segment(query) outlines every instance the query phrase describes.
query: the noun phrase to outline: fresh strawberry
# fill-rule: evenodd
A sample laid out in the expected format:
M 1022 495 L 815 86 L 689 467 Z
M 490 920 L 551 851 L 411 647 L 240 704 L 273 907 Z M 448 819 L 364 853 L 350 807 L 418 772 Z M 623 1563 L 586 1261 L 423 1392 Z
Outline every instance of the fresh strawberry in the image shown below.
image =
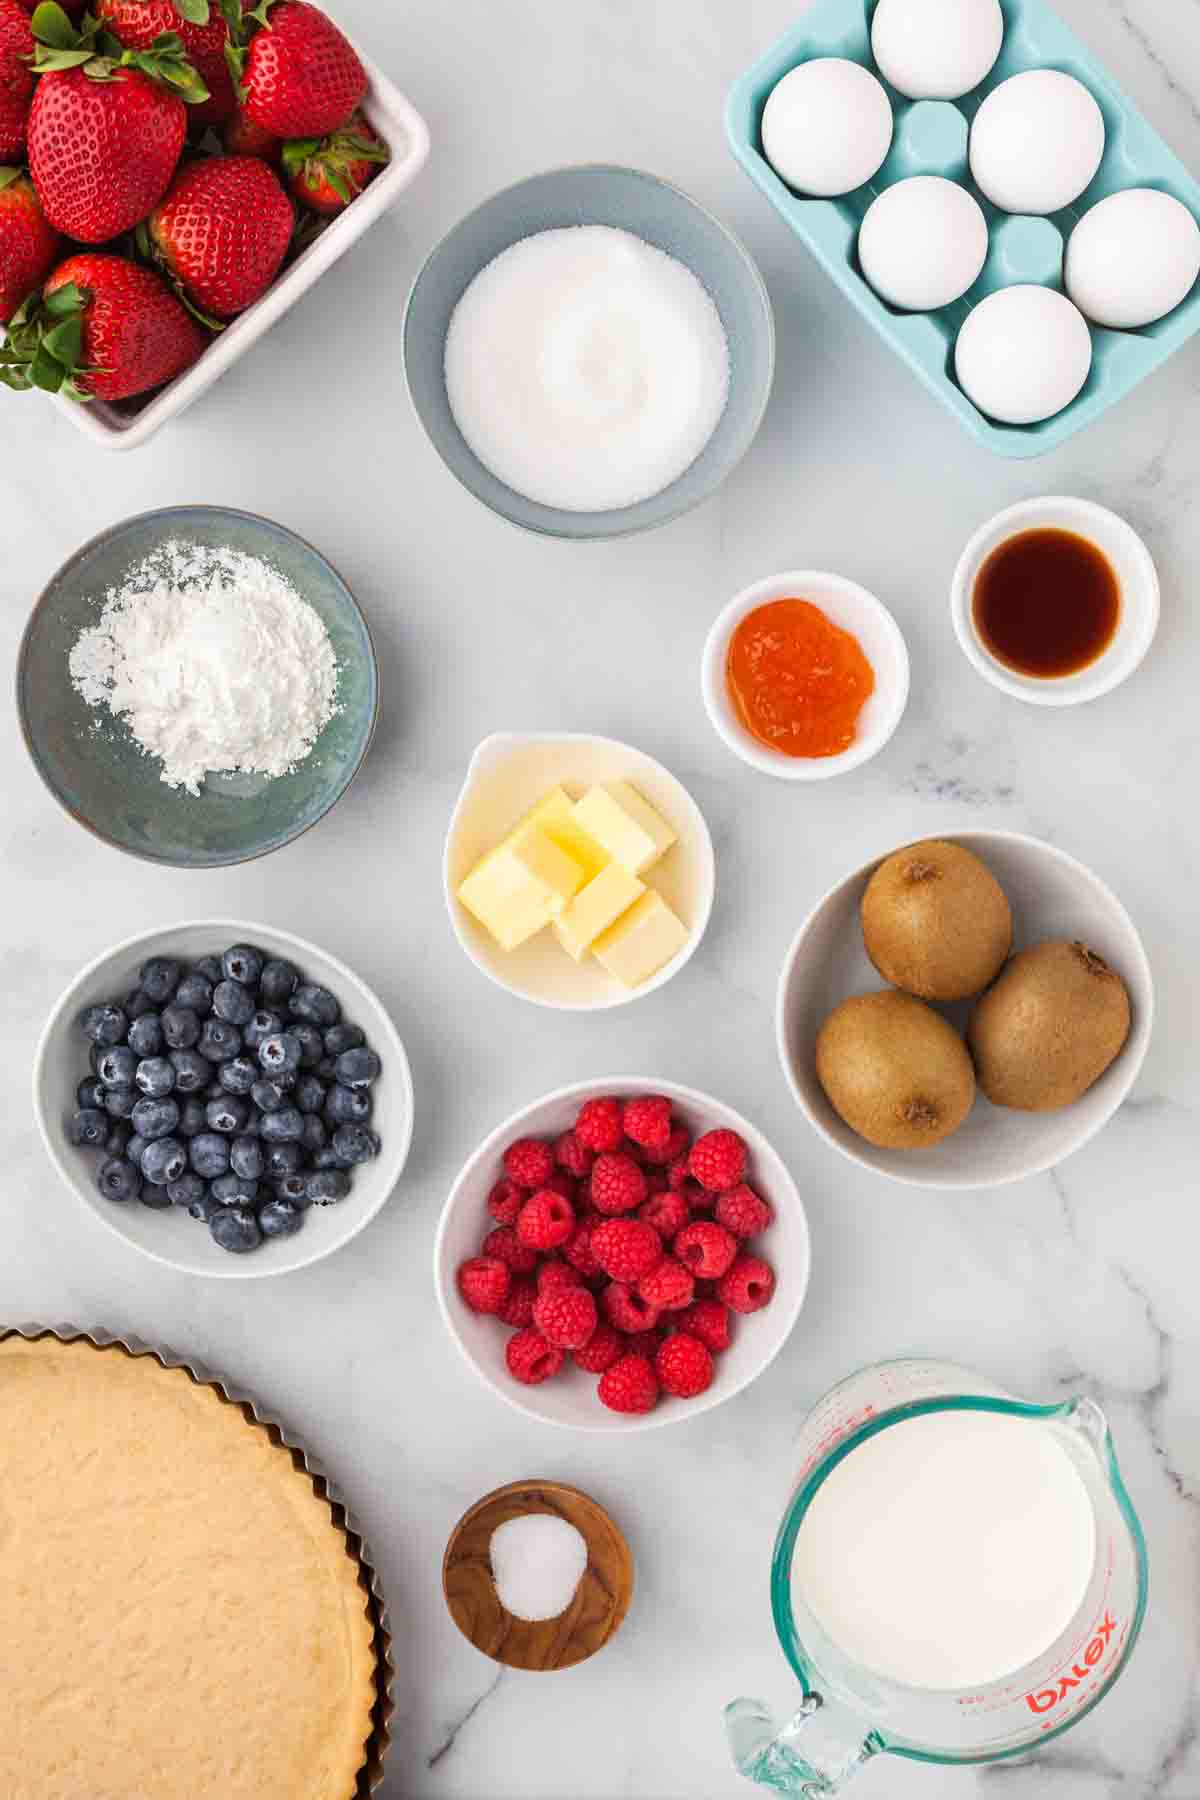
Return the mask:
M 66 235 L 88 244 L 99 244 L 122 234 L 147 216 L 168 188 L 185 142 L 188 103 L 199 104 L 209 92 L 183 53 L 178 36 L 161 36 L 150 50 L 124 50 L 119 59 L 101 53 L 96 44 L 97 21 L 87 16 L 82 33 L 76 31 L 61 8 L 49 0 L 36 11 L 32 26 L 38 45 L 34 67 L 40 77 L 30 110 L 27 129 L 30 171 L 47 219 Z
M 283 166 L 291 193 L 300 204 L 319 214 L 332 216 L 344 211 L 390 158 L 387 147 L 358 111 L 344 128 L 323 139 L 302 139 L 289 142 L 283 148 Z
M 251 122 L 241 107 L 237 106 L 224 126 L 223 139 L 225 150 L 232 155 L 255 156 L 275 166 L 281 163 L 284 146 L 282 140 Z
M 198 308 L 221 319 L 231 318 L 258 300 L 275 279 L 289 245 L 294 225 L 293 207 L 274 172 L 261 159 L 246 157 L 215 157 L 189 163 L 180 173 L 166 197 L 148 221 L 147 234 L 162 262 Z
M 322 138 L 346 125 L 366 94 L 369 79 L 356 52 L 334 22 L 306 0 L 262 0 L 247 18 L 248 26 L 257 25 L 246 49 L 233 48 L 230 63 L 240 76 L 239 98 L 249 121 L 281 139 Z
M 32 301 L 21 307 L 9 326 L 6 344 L 0 351 L 0 375 L 10 387 L 66 392 L 80 399 L 123 400 L 162 385 L 196 362 L 209 339 L 160 276 L 123 257 L 84 252 L 61 263 L 46 282 L 40 304 Z
M 32 183 L 20 169 L 0 167 L 0 325 L 6 324 L 22 304 L 41 284 L 49 272 L 58 253 L 59 237 L 45 220 Z
M 34 87 L 34 77 L 29 62 L 36 48 L 28 17 L 16 0 L 0 0 L 0 161 L 23 156 L 26 139 L 26 123 Z
M 204 123 L 219 124 L 231 116 L 236 106 L 232 76 L 225 54 L 229 39 L 228 27 L 217 0 L 95 0 L 92 9 L 102 23 L 126 49 L 149 50 L 162 35 L 176 34 L 184 52 L 209 91 L 209 98 L 197 104 L 191 117 Z

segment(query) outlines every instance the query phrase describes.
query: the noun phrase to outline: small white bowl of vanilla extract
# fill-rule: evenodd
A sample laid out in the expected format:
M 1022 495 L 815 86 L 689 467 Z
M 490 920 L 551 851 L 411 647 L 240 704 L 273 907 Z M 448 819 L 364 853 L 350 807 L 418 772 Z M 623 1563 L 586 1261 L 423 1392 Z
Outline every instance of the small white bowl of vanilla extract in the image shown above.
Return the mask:
M 1027 703 L 1046 706 L 1073 705 L 1108 693 L 1133 673 L 1149 650 L 1157 628 L 1160 605 L 1158 575 L 1146 544 L 1123 518 L 1096 503 L 1072 497 L 1042 497 L 1019 503 L 1000 512 L 975 533 L 959 560 L 951 589 L 951 613 L 958 641 L 969 661 L 991 684 Z

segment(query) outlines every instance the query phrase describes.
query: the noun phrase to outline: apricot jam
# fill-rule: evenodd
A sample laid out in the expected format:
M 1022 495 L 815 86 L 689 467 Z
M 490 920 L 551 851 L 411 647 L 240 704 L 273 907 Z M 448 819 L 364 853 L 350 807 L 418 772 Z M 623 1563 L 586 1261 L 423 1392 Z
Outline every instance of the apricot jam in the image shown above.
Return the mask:
M 726 667 L 727 686 L 739 720 L 754 739 L 765 747 L 788 756 L 817 758 L 840 755 L 854 742 L 859 714 L 875 689 L 874 672 L 855 636 L 833 624 L 815 604 L 800 598 L 781 598 L 755 608 L 740 621 L 730 641 Z

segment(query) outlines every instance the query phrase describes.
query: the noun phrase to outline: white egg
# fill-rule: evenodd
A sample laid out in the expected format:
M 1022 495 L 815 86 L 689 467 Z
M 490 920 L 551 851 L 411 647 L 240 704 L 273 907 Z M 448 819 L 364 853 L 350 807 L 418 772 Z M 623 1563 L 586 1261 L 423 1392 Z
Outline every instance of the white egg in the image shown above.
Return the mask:
M 1088 378 L 1092 356 L 1091 338 L 1086 321 L 1073 303 L 1057 290 L 1036 285 L 1018 285 L 994 292 L 972 309 L 961 329 L 954 350 L 956 380 L 981 412 L 1002 423 L 1031 424 L 1054 416 L 1075 398 Z
M 997 59 L 1003 40 L 1004 22 L 999 0 L 879 0 L 872 24 L 872 48 L 875 60 L 886 79 L 905 96 L 915 99 L 955 99 L 971 91 L 984 79 Z
M 1139 328 L 1165 316 L 1185 298 L 1200 275 L 1200 227 L 1189 210 L 1172 196 L 1154 189 L 1140 188 L 1118 192 L 1095 204 L 1077 224 L 1067 243 L 1064 283 L 1072 300 L 1088 318 L 1103 326 L 1119 329 Z
M 895 183 L 876 198 L 863 218 L 858 240 L 858 257 L 863 274 L 874 290 L 895 307 L 915 311 L 934 310 L 959 299 L 979 276 L 987 256 L 989 235 L 984 213 L 973 197 L 957 183 L 940 177 L 918 176 Z
M 765 156 L 783 180 L 798 192 L 821 197 L 832 197 L 855 190 L 873 177 L 886 157 L 892 139 L 893 117 L 887 94 L 878 79 L 859 63 L 840 58 L 818 58 L 797 66 L 778 82 L 767 100 L 762 119 L 762 139 Z
M 1053 69 L 1037 69 L 1014 75 L 994 88 L 985 98 L 975 116 L 970 133 L 970 168 L 977 185 L 989 200 L 1009 213 L 1043 215 L 1058 211 L 1075 201 L 1095 176 L 1105 149 L 1105 130 L 1102 112 L 1090 92 L 1075 78 Z

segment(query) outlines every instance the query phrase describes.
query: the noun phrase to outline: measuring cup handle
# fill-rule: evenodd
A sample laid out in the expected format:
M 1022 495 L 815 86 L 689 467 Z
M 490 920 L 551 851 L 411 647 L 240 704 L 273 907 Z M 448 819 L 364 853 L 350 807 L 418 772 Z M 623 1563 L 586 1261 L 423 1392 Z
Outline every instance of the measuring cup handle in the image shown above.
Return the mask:
M 878 1748 L 851 1715 L 826 1705 L 819 1694 L 811 1693 L 791 1720 L 780 1730 L 761 1701 L 739 1698 L 725 1708 L 726 1732 L 734 1761 L 742 1776 L 773 1791 L 803 1800 L 819 1800 L 837 1794 Z

